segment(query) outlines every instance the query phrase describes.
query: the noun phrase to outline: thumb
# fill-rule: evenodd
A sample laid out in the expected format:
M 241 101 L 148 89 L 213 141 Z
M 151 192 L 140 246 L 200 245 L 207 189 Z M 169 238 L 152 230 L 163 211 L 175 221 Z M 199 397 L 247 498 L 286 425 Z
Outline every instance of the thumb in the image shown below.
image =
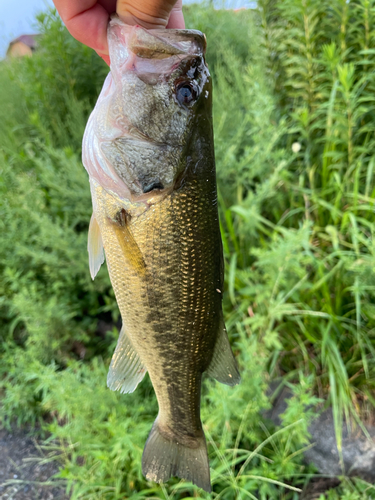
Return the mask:
M 116 11 L 122 21 L 130 25 L 134 25 L 138 24 L 147 29 L 165 28 L 168 24 L 171 13 L 172 13 L 170 23 L 174 25 L 167 27 L 183 28 L 184 24 L 182 14 L 182 0 L 179 0 L 176 4 L 176 0 L 137 0 L 136 2 L 133 0 L 117 0 Z

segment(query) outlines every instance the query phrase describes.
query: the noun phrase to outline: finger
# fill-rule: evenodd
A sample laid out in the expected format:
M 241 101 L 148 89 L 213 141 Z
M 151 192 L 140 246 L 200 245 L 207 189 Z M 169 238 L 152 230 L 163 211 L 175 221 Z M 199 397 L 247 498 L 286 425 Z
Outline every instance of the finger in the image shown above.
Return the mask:
M 96 51 L 99 56 L 105 61 L 108 66 L 110 66 L 110 59 L 109 55 L 107 55 L 100 53 L 97 51 Z
M 117 12 L 116 11 L 116 6 L 117 0 L 97 0 L 97 2 L 105 8 L 109 14 Z
M 131 25 L 139 24 L 147 29 L 163 28 L 167 27 L 169 16 L 177 0 L 138 0 L 135 6 L 134 0 L 117 0 L 117 4 L 116 11 L 122 21 Z
M 109 60 L 108 55 L 107 32 L 107 27 L 109 19 L 109 9 L 114 6 L 113 0 L 101 0 L 101 4 L 97 3 L 96 0 L 81 0 L 78 2 L 75 0 L 54 0 L 54 4 L 60 15 L 68 30 L 76 39 L 92 48 L 102 57 L 108 62 Z
M 182 9 L 182 0 L 178 0 L 172 10 L 168 21 L 167 28 L 170 29 L 184 29 L 185 27 L 185 23 L 183 14 Z

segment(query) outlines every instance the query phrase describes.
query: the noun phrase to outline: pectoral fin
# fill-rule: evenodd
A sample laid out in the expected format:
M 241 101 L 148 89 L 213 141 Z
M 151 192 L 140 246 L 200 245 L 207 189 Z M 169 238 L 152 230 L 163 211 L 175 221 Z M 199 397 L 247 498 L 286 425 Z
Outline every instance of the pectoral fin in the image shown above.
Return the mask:
M 103 245 L 99 226 L 94 214 L 94 212 L 91 217 L 89 228 L 88 239 L 88 245 L 89 261 L 90 273 L 93 280 L 100 268 L 103 263 L 105 258 Z
M 143 378 L 147 370 L 141 361 L 138 354 L 134 348 L 130 340 L 122 327 L 116 348 L 112 358 L 107 378 L 107 385 L 111 390 L 116 391 L 118 390 L 122 393 L 130 393 L 134 391 Z
M 207 374 L 215 379 L 219 382 L 227 385 L 234 386 L 240 382 L 240 375 L 238 371 L 237 364 L 232 351 L 227 334 L 225 326 L 223 321 L 221 320 L 219 332 L 216 342 L 211 362 L 207 370 Z
M 146 265 L 141 252 L 137 243 L 134 238 L 132 233 L 128 226 L 125 211 L 122 211 L 119 215 L 118 220 L 112 224 L 118 241 L 120 245 L 122 251 L 125 258 L 137 272 L 139 275 L 144 276 L 146 272 Z

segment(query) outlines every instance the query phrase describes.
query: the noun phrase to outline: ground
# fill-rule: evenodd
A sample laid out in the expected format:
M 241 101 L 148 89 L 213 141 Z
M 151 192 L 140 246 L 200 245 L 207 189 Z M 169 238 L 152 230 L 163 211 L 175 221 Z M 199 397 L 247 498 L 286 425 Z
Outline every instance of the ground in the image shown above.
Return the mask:
M 44 464 L 42 461 L 45 456 L 43 452 L 39 447 L 41 441 L 34 437 L 26 430 L 21 430 L 14 428 L 10 431 L 5 429 L 0 429 L 0 500 L 67 500 L 68 498 L 64 492 L 64 488 L 50 479 L 58 470 L 58 464 L 54 461 L 50 461 Z

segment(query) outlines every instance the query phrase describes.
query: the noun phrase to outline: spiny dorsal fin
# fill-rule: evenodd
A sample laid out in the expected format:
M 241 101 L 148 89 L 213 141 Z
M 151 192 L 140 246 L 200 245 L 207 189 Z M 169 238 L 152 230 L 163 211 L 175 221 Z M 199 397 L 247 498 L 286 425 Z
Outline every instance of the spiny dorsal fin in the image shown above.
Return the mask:
M 240 382 L 240 373 L 239 375 L 237 364 L 232 351 L 223 320 L 220 323 L 219 331 L 214 350 L 211 362 L 207 370 L 207 374 L 215 379 L 219 382 L 227 385 L 234 386 Z
M 130 393 L 134 391 L 143 378 L 147 371 L 140 359 L 130 340 L 122 327 L 116 348 L 112 358 L 107 378 L 107 385 L 111 390 L 116 391 L 118 390 L 122 393 Z
M 88 239 L 88 245 L 89 261 L 90 273 L 93 280 L 99 270 L 105 259 L 104 252 L 103 244 L 102 240 L 99 226 L 94 214 L 94 212 L 91 217 L 89 228 Z

